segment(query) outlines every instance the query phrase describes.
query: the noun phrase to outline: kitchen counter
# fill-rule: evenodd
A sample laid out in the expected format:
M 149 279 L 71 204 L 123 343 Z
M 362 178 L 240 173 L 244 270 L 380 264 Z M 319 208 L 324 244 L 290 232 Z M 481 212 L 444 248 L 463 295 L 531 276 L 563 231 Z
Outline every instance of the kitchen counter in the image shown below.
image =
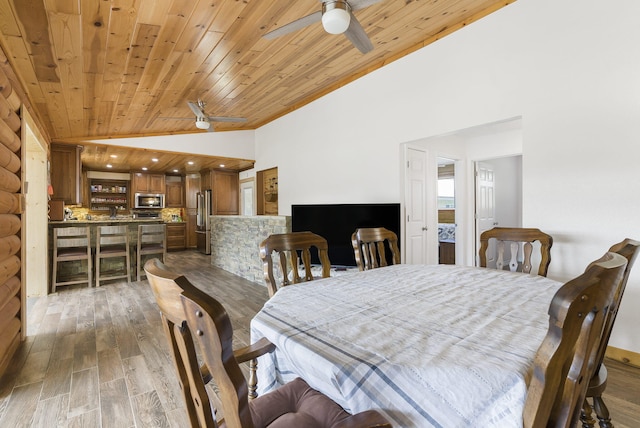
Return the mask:
M 114 223 L 118 224 L 125 223 L 163 223 L 163 219 L 159 218 L 119 218 L 111 219 L 109 218 L 107 219 L 76 220 L 53 221 L 49 221 L 49 224 L 59 226 L 63 225 L 68 226 L 75 226 L 97 224 L 107 224 Z
M 49 247 L 48 251 L 49 255 L 49 263 L 50 267 L 49 272 L 51 272 L 53 253 L 52 243 L 53 229 L 58 228 L 90 226 L 90 233 L 91 247 L 95 253 L 98 226 L 107 226 L 126 225 L 129 234 L 130 258 L 132 277 L 135 281 L 136 263 L 137 263 L 136 252 L 138 236 L 138 226 L 141 224 L 164 224 L 163 218 L 140 218 L 122 217 L 113 219 L 110 218 L 57 221 L 49 221 L 48 233 Z M 75 275 L 78 270 L 87 269 L 82 267 L 81 260 L 74 263 L 67 262 L 59 264 L 59 273 L 62 277 Z M 124 258 L 114 258 L 112 259 L 106 259 L 101 261 L 104 271 L 114 271 L 121 268 Z M 93 270 L 95 275 L 96 263 L 98 262 L 93 261 L 94 266 Z

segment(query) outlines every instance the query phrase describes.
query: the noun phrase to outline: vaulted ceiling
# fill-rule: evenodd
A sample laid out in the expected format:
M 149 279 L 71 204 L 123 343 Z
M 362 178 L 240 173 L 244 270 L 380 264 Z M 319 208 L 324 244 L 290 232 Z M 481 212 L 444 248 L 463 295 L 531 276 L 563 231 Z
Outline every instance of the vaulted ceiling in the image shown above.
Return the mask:
M 215 130 L 255 129 L 349 82 L 475 21 L 516 0 L 353 0 L 352 3 L 367 6 L 353 12 L 373 44 L 373 50 L 363 55 L 344 35 L 327 34 L 319 22 L 274 39 L 264 39 L 263 35 L 297 19 L 321 11 L 322 3 L 315 0 L 0 0 L 0 45 L 27 93 L 31 109 L 54 142 L 79 142 L 89 139 L 197 132 L 193 114 L 185 102 L 203 99 L 207 115 L 245 117 L 247 122 L 213 122 Z

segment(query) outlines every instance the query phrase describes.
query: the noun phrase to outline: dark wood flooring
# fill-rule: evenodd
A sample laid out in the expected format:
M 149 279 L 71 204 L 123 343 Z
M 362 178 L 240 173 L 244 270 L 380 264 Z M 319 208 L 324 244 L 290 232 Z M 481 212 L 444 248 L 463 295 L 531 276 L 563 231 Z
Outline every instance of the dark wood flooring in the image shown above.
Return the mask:
M 147 281 L 128 283 L 121 281 L 105 282 L 99 289 L 80 286 L 63 287 L 56 293 L 46 297 L 29 300 L 27 338 L 21 346 L 4 377 L 0 381 L 0 427 L 184 427 L 188 425 L 158 311 Z M 219 299 L 229 313 L 234 327 L 235 346 L 247 345 L 249 338 L 249 322 L 268 297 L 266 288 L 211 266 L 209 257 L 193 251 L 168 254 L 167 264 L 171 269 L 184 274 L 197 286 Z M 609 384 L 605 398 L 617 428 L 635 428 L 640 426 L 640 370 L 614 361 L 607 361 Z

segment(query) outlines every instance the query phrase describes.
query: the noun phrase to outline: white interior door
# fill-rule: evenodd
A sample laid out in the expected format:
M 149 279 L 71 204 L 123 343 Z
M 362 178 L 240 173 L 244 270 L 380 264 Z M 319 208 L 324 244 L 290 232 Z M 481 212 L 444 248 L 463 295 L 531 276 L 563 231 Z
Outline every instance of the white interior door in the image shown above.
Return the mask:
M 254 180 L 248 180 L 240 183 L 240 195 L 241 215 L 251 216 L 255 215 L 256 211 L 254 207 L 254 202 L 255 198 L 254 194 L 255 182 Z
M 477 162 L 475 174 L 476 181 L 476 255 L 479 249 L 479 238 L 482 232 L 497 226 L 495 215 L 495 174 L 492 166 L 481 162 Z M 487 264 L 490 265 L 495 260 L 495 244 L 491 239 L 487 253 Z
M 426 198 L 427 156 L 427 151 L 414 148 L 407 148 L 405 152 L 406 163 L 405 174 L 405 209 L 406 209 L 404 246 L 405 250 L 404 262 L 408 264 L 420 264 L 427 263 L 427 239 Z

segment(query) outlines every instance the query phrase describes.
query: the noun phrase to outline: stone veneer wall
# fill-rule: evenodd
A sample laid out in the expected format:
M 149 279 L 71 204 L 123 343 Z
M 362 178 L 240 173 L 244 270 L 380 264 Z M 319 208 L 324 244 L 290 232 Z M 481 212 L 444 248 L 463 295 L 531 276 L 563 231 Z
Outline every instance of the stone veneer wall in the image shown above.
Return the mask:
M 254 282 L 264 285 L 263 270 L 262 264 L 259 254 L 259 243 L 271 234 L 278 233 L 291 233 L 291 216 L 211 216 L 211 264 L 215 266 Z

